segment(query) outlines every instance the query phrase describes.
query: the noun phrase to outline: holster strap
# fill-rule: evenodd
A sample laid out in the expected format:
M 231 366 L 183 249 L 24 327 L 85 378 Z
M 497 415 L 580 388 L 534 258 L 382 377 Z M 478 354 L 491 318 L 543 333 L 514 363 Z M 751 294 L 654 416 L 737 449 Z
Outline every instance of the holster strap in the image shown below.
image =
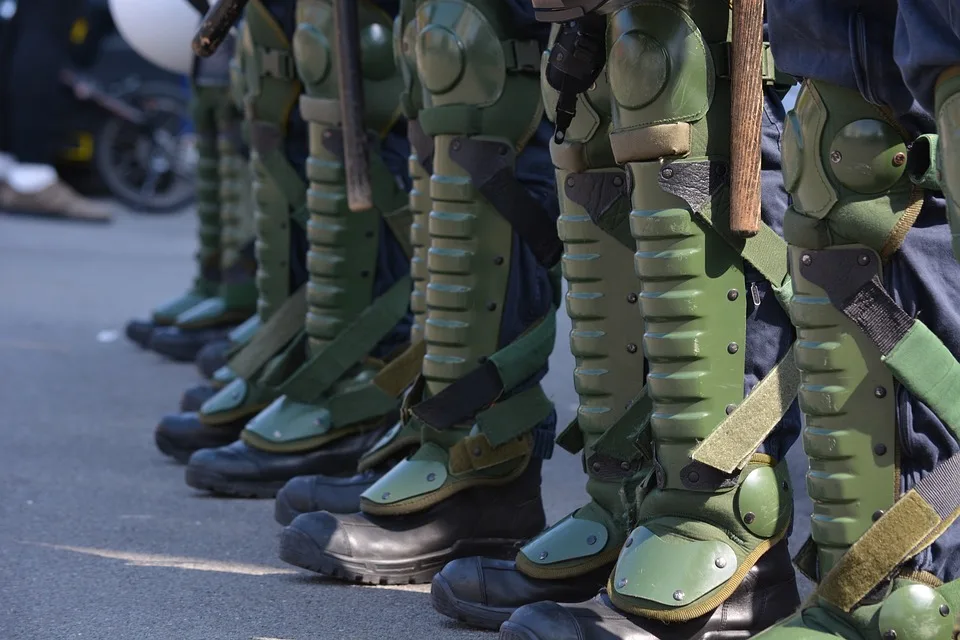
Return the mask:
M 290 342 L 304 326 L 307 309 L 306 296 L 306 285 L 297 289 L 262 326 L 247 345 L 231 358 L 227 365 L 239 378 L 251 379 L 264 365 Z
M 315 354 L 287 380 L 277 388 L 278 392 L 298 402 L 314 404 L 351 368 L 365 358 L 390 330 L 394 328 L 407 312 L 412 283 L 408 275 L 394 283 L 389 290 L 375 300 L 349 325 L 345 328 L 324 348 Z
M 616 481 L 629 477 L 638 471 L 642 463 L 653 459 L 649 432 L 650 420 L 653 409 L 653 401 L 644 385 L 623 415 L 601 435 L 592 448 L 589 457 L 585 457 L 584 462 L 588 475 L 602 481 Z M 624 443 L 631 443 L 632 447 L 626 447 Z
M 409 410 L 424 423 L 437 430 L 446 430 L 473 418 L 485 408 L 494 404 L 501 396 L 532 376 L 544 366 L 554 343 L 556 329 L 555 310 L 553 306 L 546 316 L 537 324 L 514 341 L 488 358 L 478 367 L 433 396 L 412 406 Z

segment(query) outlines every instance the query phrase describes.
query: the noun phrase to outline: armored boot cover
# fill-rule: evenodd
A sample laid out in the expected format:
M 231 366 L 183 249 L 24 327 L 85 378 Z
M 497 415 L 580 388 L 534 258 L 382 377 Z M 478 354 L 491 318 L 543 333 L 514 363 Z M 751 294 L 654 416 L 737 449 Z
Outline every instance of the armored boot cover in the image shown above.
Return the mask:
M 420 431 L 421 447 L 361 495 L 362 515 L 339 518 L 324 513 L 299 516 L 281 537 L 281 549 L 300 549 L 281 555 L 290 562 L 331 575 L 354 576 L 361 581 L 420 581 L 432 576 L 440 562 L 471 553 L 455 536 L 461 531 L 498 528 L 497 556 L 515 554 L 511 545 L 539 531 L 543 521 L 539 497 L 526 483 L 539 483 L 529 471 L 536 460 L 548 456 L 555 414 L 538 383 L 554 341 L 555 286 L 548 272 L 561 254 L 553 215 L 543 208 L 553 181 L 534 166 L 546 160 L 547 127 L 538 128 L 541 112 L 535 72 L 540 48 L 533 42 L 509 39 L 519 22 L 491 3 L 417 3 L 414 19 L 394 32 L 413 45 L 425 105 L 416 118 L 424 134 L 434 139 L 424 330 L 426 346 L 422 376 L 407 396 L 403 430 Z M 484 510 L 472 508 L 515 490 L 530 496 L 528 512 L 515 514 L 513 523 L 484 521 Z M 327 544 L 343 534 L 354 540 L 348 561 L 342 551 Z M 464 51 L 462 58 L 450 57 L 451 49 Z M 358 539 L 353 527 L 370 530 Z M 357 572 L 359 562 L 367 562 L 368 570 Z M 526 146 L 515 167 L 517 149 Z M 310 537 L 310 545 L 295 542 Z M 417 558 L 430 558 L 426 567 Z
M 578 602 L 591 598 L 606 581 L 629 530 L 628 507 L 635 490 L 633 479 L 651 471 L 649 449 L 642 442 L 649 416 L 649 401 L 645 394 L 637 398 L 642 385 L 642 325 L 636 307 L 639 283 L 632 269 L 633 243 L 628 224 L 629 207 L 624 172 L 616 167 L 606 133 L 610 123 L 609 91 L 605 76 L 601 76 L 595 89 L 584 95 L 562 145 L 551 144 L 562 213 L 557 226 L 565 248 L 561 266 L 568 285 L 566 308 L 572 323 L 570 346 L 575 359 L 574 382 L 580 401 L 577 418 L 558 439 L 559 444 L 574 454 L 583 452 L 590 502 L 525 544 L 514 562 L 476 558 L 454 560 L 432 579 L 431 599 L 437 611 L 471 625 L 496 631 L 516 607 L 539 601 Z M 543 79 L 544 97 L 548 115 L 556 111 L 556 94 Z
M 335 76 L 322 53 L 333 39 L 331 5 L 319 2 L 299 2 L 294 52 L 307 93 L 301 97 L 301 117 L 309 123 L 311 148 L 306 171 L 311 182 L 306 205 L 310 213 L 306 326 L 307 360 L 275 389 L 282 395 L 249 423 L 236 450 L 259 461 L 256 477 L 249 476 L 249 467 L 238 468 L 235 478 L 231 473 L 232 452 L 222 466 L 212 451 L 206 455 L 207 471 L 248 485 L 262 479 L 273 487 L 297 474 L 353 472 L 359 457 L 396 419 L 401 390 L 412 381 L 418 362 L 413 351 L 397 355 L 409 329 L 407 310 L 409 294 L 408 259 L 396 238 L 408 239 L 410 218 L 404 219 L 406 195 L 383 161 L 373 163 L 375 209 L 351 213 L 346 206 L 341 136 Z M 368 95 L 395 96 L 400 86 L 385 25 L 389 25 L 389 17 L 368 5 L 361 13 L 366 45 L 370 50 L 365 71 Z M 367 124 L 383 133 L 391 128 L 397 112 L 396 103 L 368 101 Z M 385 137 L 383 155 L 392 153 L 393 133 Z
M 745 581 L 762 558 L 786 536 L 793 508 L 786 465 L 777 459 L 787 450 L 771 444 L 781 438 L 781 420 L 795 397 L 797 382 L 789 344 L 788 320 L 769 295 L 766 307 L 773 306 L 772 343 L 750 342 L 746 320 L 764 313 L 745 261 L 768 280 L 767 291 L 782 289 L 787 276 L 785 243 L 768 226 L 747 243 L 730 237 L 728 177 L 730 100 L 729 70 L 721 66 L 728 48 L 729 5 L 651 1 L 633 2 L 609 15 L 607 71 L 615 104 L 610 142 L 617 162 L 625 165 L 632 183 L 630 225 L 636 243 L 635 268 L 641 282 L 639 302 L 644 322 L 643 350 L 650 367 L 646 385 L 653 405 L 650 426 L 656 480 L 638 487 L 636 521 L 607 584 L 608 600 L 642 629 L 623 637 L 657 637 L 664 623 L 685 623 L 715 614 L 740 589 L 751 589 Z M 781 611 L 754 618 L 752 609 L 724 628 L 741 636 L 789 613 L 795 601 L 784 598 Z M 774 201 L 764 198 L 765 220 L 769 221 L 785 203 L 781 186 Z M 604 622 L 597 617 L 586 636 L 599 633 Z M 781 553 L 769 562 L 785 562 Z

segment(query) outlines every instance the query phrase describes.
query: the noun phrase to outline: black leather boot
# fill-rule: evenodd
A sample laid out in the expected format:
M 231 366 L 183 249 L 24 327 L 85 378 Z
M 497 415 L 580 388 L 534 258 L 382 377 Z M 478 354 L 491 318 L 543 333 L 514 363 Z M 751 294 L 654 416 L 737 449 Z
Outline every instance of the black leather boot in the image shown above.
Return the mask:
M 564 579 L 538 579 L 527 576 L 518 569 L 514 561 L 480 557 L 470 557 L 454 560 L 446 565 L 433 579 L 431 587 L 431 600 L 435 609 L 440 613 L 470 626 L 495 631 L 521 606 L 541 601 L 577 603 L 592 598 L 605 584 L 615 564 L 611 563 L 584 574 Z
M 197 354 L 195 359 L 195 363 L 201 375 L 208 379 L 212 379 L 216 371 L 227 364 L 228 360 L 228 355 L 233 344 L 228 338 L 212 341 L 204 345 Z
M 134 319 L 129 321 L 125 328 L 125 334 L 131 341 L 143 348 L 147 348 L 151 339 L 153 332 L 157 327 L 152 321 L 146 320 L 138 320 Z
M 346 477 L 334 477 L 321 475 L 299 476 L 289 480 L 277 494 L 275 504 L 275 518 L 280 525 L 288 525 L 300 514 L 321 511 L 333 513 L 356 513 L 360 507 L 360 495 L 384 474 L 384 470 L 370 469 L 360 473 Z
M 785 539 L 764 555 L 750 571 L 737 589 L 722 605 L 710 613 L 686 622 L 668 624 L 624 613 L 614 608 L 605 590 L 591 600 L 580 604 L 562 605 L 552 602 L 541 602 L 524 606 L 516 610 L 500 628 L 500 640 L 741 640 L 751 637 L 793 613 L 799 605 L 799 595 Z
M 403 516 L 374 516 L 361 513 L 337 515 L 326 512 L 309 513 L 299 516 L 280 535 L 280 558 L 293 565 L 346 581 L 373 584 L 406 584 L 427 582 L 447 563 L 457 558 L 480 555 L 496 558 L 513 558 L 524 540 L 540 532 L 545 524 L 540 489 L 540 462 L 531 462 L 521 476 L 508 484 L 465 489 L 426 510 Z
M 178 414 L 172 414 L 163 417 L 155 430 L 155 442 L 160 451 L 181 463 L 187 463 L 193 453 L 199 450 L 220 447 L 236 441 L 249 418 L 247 417 L 220 425 L 213 426 L 203 423 L 196 412 L 186 412 Z
M 217 393 L 218 389 L 208 384 L 200 384 L 185 390 L 181 397 L 180 404 L 180 412 L 197 412 L 206 401 Z
M 190 330 L 183 330 L 176 327 L 164 327 L 154 330 L 149 342 L 149 348 L 154 351 L 177 362 L 191 362 L 195 360 L 200 350 L 207 344 L 214 341 L 225 339 L 229 332 L 230 327 Z
M 250 446 L 241 440 L 227 446 L 199 451 L 190 458 L 185 475 L 186 483 L 194 488 L 228 496 L 255 498 L 274 498 L 278 492 L 288 481 L 297 476 L 310 475 L 344 476 L 355 472 L 360 458 L 383 434 L 388 426 L 394 422 L 392 418 L 383 422 L 382 426 L 340 438 L 311 451 L 285 454 L 268 452 Z

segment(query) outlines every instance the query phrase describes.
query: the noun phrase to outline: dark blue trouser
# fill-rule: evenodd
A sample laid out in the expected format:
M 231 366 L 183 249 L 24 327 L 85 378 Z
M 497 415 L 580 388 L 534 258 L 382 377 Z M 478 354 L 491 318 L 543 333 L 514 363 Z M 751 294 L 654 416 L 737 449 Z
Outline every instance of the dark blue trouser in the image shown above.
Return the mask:
M 920 105 L 928 111 L 932 111 L 934 106 L 934 86 L 937 78 L 944 69 L 960 64 L 960 5 L 954 0 L 899 0 L 899 10 L 895 35 L 894 54 L 907 86 Z
M 894 1 L 894 11 L 871 12 L 869 7 L 891 4 L 885 0 L 860 3 L 848 0 L 767 0 L 770 35 L 775 57 L 787 72 L 797 76 L 834 83 L 859 91 L 867 100 L 892 107 L 911 136 L 934 132 L 933 119 L 911 100 L 893 59 L 893 44 L 897 18 Z M 960 265 L 953 259 L 943 199 L 929 194 L 919 218 L 884 269 L 885 286 L 901 307 L 913 317 L 920 317 L 954 354 L 960 353 Z M 948 428 L 922 403 L 898 385 L 897 402 L 902 490 L 906 491 L 934 467 L 960 449 Z M 933 573 L 945 581 L 960 578 L 960 526 L 954 525 L 914 561 L 915 568 Z M 909 67 L 916 70 L 918 83 L 925 82 L 923 48 L 910 55 Z M 950 7 L 955 25 L 958 8 Z M 937 4 L 946 7 L 952 0 L 940 0 Z M 917 0 L 900 3 L 916 7 Z M 935 33 L 928 42 L 936 42 Z

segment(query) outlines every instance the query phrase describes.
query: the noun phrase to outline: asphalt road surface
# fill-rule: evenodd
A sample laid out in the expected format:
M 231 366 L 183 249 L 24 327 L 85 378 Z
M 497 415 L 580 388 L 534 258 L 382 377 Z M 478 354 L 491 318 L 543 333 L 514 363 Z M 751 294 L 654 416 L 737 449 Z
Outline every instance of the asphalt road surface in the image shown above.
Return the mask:
M 172 364 L 127 342 L 122 332 L 126 319 L 143 314 L 162 299 L 180 292 L 190 280 L 195 220 L 187 213 L 168 216 L 122 214 L 111 227 L 89 226 L 0 215 L 0 640 L 88 638 L 98 640 L 381 640 L 391 638 L 459 640 L 496 637 L 455 624 L 432 611 L 426 587 L 357 587 L 326 580 L 294 570 L 276 558 L 278 526 L 273 522 L 271 501 L 210 498 L 185 486 L 182 469 L 156 452 L 151 433 L 160 415 L 175 409 L 181 390 L 199 379 L 192 366 Z M 560 450 L 544 467 L 547 519 L 555 521 L 585 501 L 580 460 Z M 569 321 L 563 316 L 546 386 L 557 405 L 562 426 L 575 410 L 567 335 Z M 810 507 L 802 503 L 796 520 L 804 531 Z M 803 465 L 794 446 L 792 467 L 796 477 Z

